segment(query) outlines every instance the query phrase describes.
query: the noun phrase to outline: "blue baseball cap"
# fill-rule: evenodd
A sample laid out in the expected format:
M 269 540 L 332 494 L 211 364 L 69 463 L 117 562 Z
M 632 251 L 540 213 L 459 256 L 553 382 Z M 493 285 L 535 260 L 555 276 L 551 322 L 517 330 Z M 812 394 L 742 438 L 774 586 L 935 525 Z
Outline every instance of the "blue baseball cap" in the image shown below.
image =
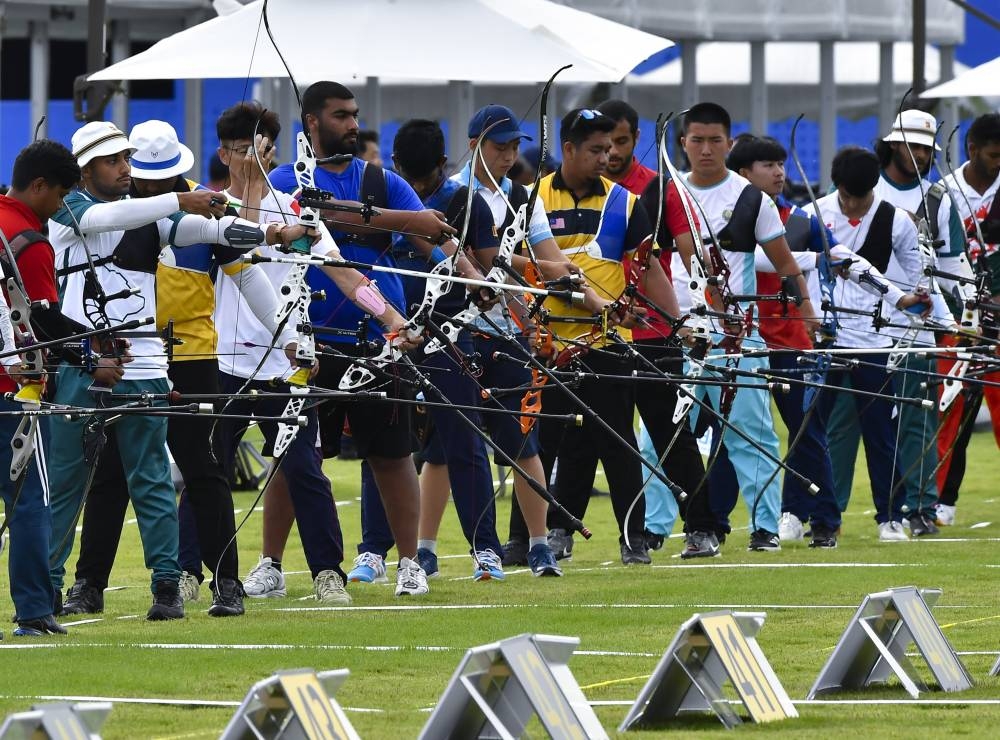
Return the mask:
M 541 152 L 540 147 L 535 144 L 521 151 L 521 155 L 536 171 L 539 167 L 539 161 Z M 550 170 L 554 170 L 558 164 L 556 160 L 547 152 L 543 162 L 544 166 Z
M 469 123 L 468 132 L 469 138 L 478 138 L 486 128 L 499 121 L 488 133 L 487 138 L 498 144 L 505 144 L 516 139 L 532 139 L 527 134 L 520 130 L 517 117 L 509 107 L 501 105 L 492 104 L 484 107 L 475 113 Z

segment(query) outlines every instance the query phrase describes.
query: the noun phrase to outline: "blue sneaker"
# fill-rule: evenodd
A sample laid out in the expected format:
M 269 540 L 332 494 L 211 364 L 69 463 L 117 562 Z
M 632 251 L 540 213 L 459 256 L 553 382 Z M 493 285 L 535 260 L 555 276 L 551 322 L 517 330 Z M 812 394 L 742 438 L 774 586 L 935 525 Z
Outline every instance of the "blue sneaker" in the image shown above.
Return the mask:
M 13 631 L 13 635 L 21 637 L 37 637 L 52 634 L 67 634 L 67 630 L 56 622 L 51 614 L 31 620 L 18 621 L 18 627 Z
M 557 564 L 555 556 L 551 548 L 546 544 L 537 544 L 529 550 L 527 557 L 528 563 L 534 576 L 538 577 L 543 576 L 549 576 L 558 577 L 564 574 Z
M 384 560 L 380 555 L 370 552 L 362 552 L 354 559 L 354 567 L 348 574 L 348 581 L 354 583 L 379 583 L 387 581 L 386 570 Z
M 435 577 L 439 575 L 438 559 L 436 553 L 426 548 L 418 548 L 416 555 L 417 562 L 424 571 L 427 578 Z
M 474 556 L 475 567 L 473 576 L 475 581 L 498 580 L 502 580 L 505 578 L 500 557 L 490 549 L 483 551 L 477 551 Z

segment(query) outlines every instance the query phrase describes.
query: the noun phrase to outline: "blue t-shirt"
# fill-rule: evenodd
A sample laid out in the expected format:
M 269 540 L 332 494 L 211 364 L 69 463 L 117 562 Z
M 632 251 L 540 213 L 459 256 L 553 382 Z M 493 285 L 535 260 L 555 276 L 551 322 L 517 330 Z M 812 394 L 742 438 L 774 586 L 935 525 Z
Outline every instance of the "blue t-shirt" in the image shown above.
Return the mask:
M 466 244 L 475 250 L 497 248 L 499 241 L 491 212 L 485 200 L 477 193 L 472 200 L 472 213 Z M 462 196 L 461 203 L 453 204 L 454 199 L 463 185 L 453 180 L 445 179 L 433 193 L 422 201 L 425 208 L 439 211 L 451 218 L 451 225 L 461 233 L 465 218 L 464 212 L 467 195 Z M 436 265 L 434 259 L 423 254 L 403 236 L 398 236 L 394 241 L 393 247 L 398 265 L 410 270 L 429 271 Z M 439 299 L 435 307 L 435 311 L 451 315 L 461 310 L 466 298 L 466 286 L 457 284 L 447 294 Z M 407 316 L 423 301 L 425 279 L 402 277 L 407 304 Z
M 307 281 L 312 289 L 326 291 L 326 301 L 313 301 L 310 306 L 310 318 L 315 325 L 355 331 L 364 315 L 336 286 L 320 269 L 310 268 L 307 274 Z M 318 167 L 314 174 L 316 187 L 329 192 L 337 199 L 359 201 L 365 161 L 355 158 L 342 173 L 334 173 Z M 344 259 L 396 268 L 391 248 L 382 249 L 349 242 L 348 235 L 344 232 L 331 229 L 331 233 L 337 242 Z M 396 173 L 385 170 L 387 202 L 384 206 L 390 209 L 416 211 L 423 210 L 423 205 L 413 189 Z M 405 313 L 405 300 L 403 286 L 399 276 L 385 273 L 365 272 L 366 276 L 375 281 L 382 295 L 401 312 Z M 278 166 L 270 175 L 272 186 L 284 192 L 293 193 L 298 189 L 292 163 Z M 382 335 L 376 321 L 369 328 L 369 339 L 382 340 Z M 351 343 L 354 338 L 323 335 L 324 341 Z M 331 217 L 336 218 L 335 211 Z

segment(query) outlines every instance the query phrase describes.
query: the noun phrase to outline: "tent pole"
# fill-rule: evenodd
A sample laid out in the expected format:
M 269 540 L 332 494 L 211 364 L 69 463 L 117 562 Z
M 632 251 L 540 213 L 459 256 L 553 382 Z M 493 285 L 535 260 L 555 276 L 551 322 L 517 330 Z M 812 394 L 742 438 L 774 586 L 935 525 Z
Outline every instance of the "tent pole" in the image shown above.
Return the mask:
M 127 20 L 119 19 L 112 22 L 111 31 L 111 58 L 113 64 L 125 59 L 130 55 L 129 38 L 129 24 Z M 112 121 L 123 131 L 128 131 L 128 95 L 129 83 L 126 79 L 121 82 L 123 94 L 116 94 L 112 99 Z
M 758 136 L 768 135 L 768 91 L 765 59 L 766 41 L 753 41 L 750 46 L 751 61 L 750 78 L 750 111 L 751 131 Z
M 912 90 L 915 98 L 919 98 L 926 88 L 925 71 L 925 60 L 927 39 L 926 26 L 926 0 L 913 0 L 913 24 L 912 29 L 913 63 Z
M 829 183 L 829 171 L 836 148 L 837 124 L 837 102 L 834 63 L 834 42 L 830 40 L 820 41 L 820 103 L 819 107 L 820 141 L 819 184 L 824 193 Z
M 947 138 L 954 126 L 960 122 L 958 102 L 953 98 L 947 98 L 940 101 L 942 105 L 938 117 L 943 120 L 942 132 L 943 136 L 938 139 L 943 139 L 942 144 L 946 143 Z M 955 74 L 955 45 L 943 45 L 939 47 L 940 73 L 938 84 L 954 78 Z M 950 155 L 952 161 L 957 163 L 962 161 L 960 137 L 952 137 Z
M 364 106 L 364 115 L 367 128 L 373 130 L 380 135 L 382 122 L 382 98 L 380 81 L 378 77 L 368 77 L 366 80 L 366 88 Z
M 474 112 L 474 91 L 473 84 L 468 81 L 452 81 L 448 83 L 450 103 L 448 142 L 449 159 L 452 165 L 467 161 L 466 154 L 468 150 L 468 124 Z
M 879 42 L 878 117 L 878 128 L 879 136 L 884 136 L 889 132 L 895 117 L 895 103 L 894 98 L 895 94 L 894 73 L 894 42 Z
M 30 75 L 30 113 L 29 132 L 34 130 L 43 116 L 47 116 L 48 106 L 48 86 L 50 62 L 49 45 L 49 29 L 47 21 L 30 21 L 29 26 L 31 70 Z M 47 121 L 39 129 L 39 138 L 46 138 L 48 126 Z

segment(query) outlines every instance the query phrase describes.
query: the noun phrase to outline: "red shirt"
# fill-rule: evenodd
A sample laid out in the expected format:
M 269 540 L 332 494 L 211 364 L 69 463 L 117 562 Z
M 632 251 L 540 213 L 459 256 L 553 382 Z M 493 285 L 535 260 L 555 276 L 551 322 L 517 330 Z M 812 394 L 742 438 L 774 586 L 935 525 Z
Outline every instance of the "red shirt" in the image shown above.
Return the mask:
M 20 251 L 17 258 L 17 266 L 24 282 L 25 289 L 31 301 L 47 300 L 54 304 L 59 300 L 55 279 L 54 252 L 50 244 L 42 240 L 31 244 Z M 24 231 L 29 230 L 46 233 L 46 229 L 35 214 L 27 205 L 16 199 L 0 195 L 0 227 L 8 241 Z M 4 369 L 0 366 L 0 393 L 18 390 L 17 386 L 7 375 Z M 5 298 L 10 302 L 4 289 Z
M 759 331 L 770 349 L 813 349 L 813 343 L 801 319 L 801 314 L 797 306 L 789 304 L 786 315 L 782 303 L 778 301 L 764 301 L 760 300 L 756 302 L 759 319 Z M 756 272 L 757 288 L 759 294 L 778 294 L 781 286 L 781 277 L 776 273 Z M 791 209 L 787 206 L 779 206 L 778 211 L 783 224 L 787 222 Z
M 649 183 L 657 177 L 657 172 L 643 165 L 633 156 L 631 165 L 623 178 L 618 181 L 618 184 L 636 195 L 641 195 L 645 190 Z
M 666 186 L 666 191 L 661 232 L 674 236 L 691 232 L 675 182 L 668 180 Z M 633 339 L 638 340 L 662 339 L 670 335 L 670 327 L 660 315 L 650 311 L 646 319 L 651 326 L 638 326 L 632 330 Z M 644 197 L 643 202 L 646 206 L 652 225 L 656 222 L 656 204 L 647 199 L 655 199 L 659 189 L 655 181 L 655 172 L 652 178 L 646 180 L 646 187 L 643 192 Z M 659 259 L 661 265 L 668 279 L 672 278 L 671 267 L 672 249 L 662 249 Z M 698 225 L 697 217 L 692 208 L 692 212 L 696 225 Z M 661 242 L 667 241 L 660 236 L 657 240 Z M 626 275 L 629 266 L 626 261 Z M 653 172 L 644 167 L 647 172 Z

